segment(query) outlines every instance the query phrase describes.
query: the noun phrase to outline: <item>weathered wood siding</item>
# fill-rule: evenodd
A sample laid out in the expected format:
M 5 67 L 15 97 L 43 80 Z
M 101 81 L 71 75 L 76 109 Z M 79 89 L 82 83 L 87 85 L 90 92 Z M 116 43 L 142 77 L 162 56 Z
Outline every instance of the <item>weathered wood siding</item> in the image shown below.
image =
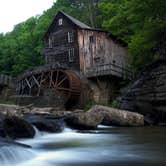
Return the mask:
M 51 29 L 49 33 L 45 37 L 45 50 L 44 48 L 41 52 L 45 57 L 46 64 L 51 64 L 56 63 L 65 64 L 67 67 L 75 69 L 79 69 L 79 59 L 78 48 L 77 33 L 75 25 L 74 25 L 67 19 L 63 15 L 59 13 L 56 17 L 56 18 L 51 27 Z M 71 61 L 70 62 L 69 55 L 69 51 L 70 49 L 74 49 L 74 59 Z M 68 33 L 69 33 L 72 32 L 73 34 L 73 42 L 69 42 L 68 39 Z M 59 18 L 60 19 L 62 19 L 62 25 L 58 25 Z
M 120 73 L 119 76 L 121 76 L 122 69 L 120 68 L 126 68 L 127 64 L 127 49 L 119 44 L 120 43 L 116 42 L 109 37 L 107 35 L 105 32 L 88 30 L 78 30 L 78 41 L 79 45 L 80 65 L 80 69 L 85 75 L 90 71 L 92 71 L 92 73 L 96 73 L 93 71 L 98 70 L 99 72 L 100 68 L 102 70 L 108 66 L 109 65 L 111 65 L 112 71 L 108 74 L 118 75 L 118 71 Z M 116 68 L 115 70 L 119 70 L 115 72 L 114 72 L 114 68 Z M 115 67 L 117 66 L 121 67 L 119 68 Z M 92 35 L 93 37 L 93 42 L 92 39 Z
M 67 68 L 76 70 L 81 72 L 87 77 L 96 77 L 106 75 L 113 75 L 122 78 L 126 77 L 126 72 L 128 76 L 128 71 L 126 71 L 127 61 L 127 51 L 126 47 L 122 46 L 115 36 L 108 36 L 107 32 L 101 30 L 97 30 L 89 28 L 81 28 L 87 26 L 71 17 L 59 12 L 56 16 L 53 22 L 49 27 L 48 31 L 45 35 L 45 48 L 41 52 L 45 57 L 46 64 L 53 64 L 58 63 L 63 66 Z M 69 38 L 71 34 L 72 38 Z

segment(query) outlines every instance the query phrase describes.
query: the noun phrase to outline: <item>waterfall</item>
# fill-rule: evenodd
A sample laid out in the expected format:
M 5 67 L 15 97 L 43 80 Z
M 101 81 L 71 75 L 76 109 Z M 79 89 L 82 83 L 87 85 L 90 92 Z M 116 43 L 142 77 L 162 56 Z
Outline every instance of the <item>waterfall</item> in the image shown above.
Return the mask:
M 38 137 L 42 136 L 44 134 L 36 128 L 37 127 L 33 125 L 33 127 L 35 131 L 35 137 L 34 135 L 35 138 Z
M 35 158 L 37 156 L 33 149 L 23 148 L 25 147 L 20 147 L 16 145 L 10 144 L 3 144 L 5 145 L 1 144 L 3 145 L 0 148 L 0 166 L 2 165 L 5 166 L 11 166 L 11 165 L 13 166 L 24 162 L 33 159 L 31 158 Z M 42 136 L 42 133 L 34 126 L 33 126 L 35 130 L 35 138 L 38 137 Z M 21 140 L 17 140 L 20 142 L 21 142 Z
M 20 147 L 15 146 L 11 145 L 13 146 L 4 146 L 0 148 L 0 165 L 7 166 L 15 165 L 15 164 L 23 162 L 32 158 L 33 157 L 37 156 L 36 155 L 31 149 L 27 149 Z

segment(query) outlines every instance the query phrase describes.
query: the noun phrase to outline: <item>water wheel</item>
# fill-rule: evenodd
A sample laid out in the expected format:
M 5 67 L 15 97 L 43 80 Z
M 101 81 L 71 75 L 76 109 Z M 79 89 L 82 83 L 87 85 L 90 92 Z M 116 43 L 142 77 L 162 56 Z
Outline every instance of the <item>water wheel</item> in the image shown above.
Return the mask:
M 41 71 L 37 73 L 36 72 L 32 72 L 27 75 L 25 75 L 20 81 L 19 79 L 18 85 L 17 92 L 18 90 L 18 95 L 23 95 L 40 96 L 45 95 L 44 92 L 50 93 L 48 92 L 54 93 L 54 94 L 64 98 L 66 101 L 67 105 L 70 103 L 74 104 L 78 99 L 80 95 L 81 86 L 81 82 L 79 77 L 73 71 L 62 69 L 50 69 L 52 70 L 47 70 Z
M 68 100 L 72 100 L 78 98 L 78 97 L 80 94 L 80 88 L 81 90 L 80 84 L 80 80 L 78 76 L 73 72 L 68 70 L 56 69 L 58 70 L 54 70 L 46 74 L 51 75 L 41 83 L 44 88 L 50 88 L 57 94 L 64 97 Z

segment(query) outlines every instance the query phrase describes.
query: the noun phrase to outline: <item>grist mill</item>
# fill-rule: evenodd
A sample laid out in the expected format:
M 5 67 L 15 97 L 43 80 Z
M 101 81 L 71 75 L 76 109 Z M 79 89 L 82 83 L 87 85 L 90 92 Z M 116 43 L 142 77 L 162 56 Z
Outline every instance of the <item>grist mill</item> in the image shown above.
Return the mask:
M 128 57 L 127 45 L 115 36 L 103 30 L 91 28 L 85 24 L 61 11 L 59 11 L 54 18 L 51 24 L 48 28 L 44 36 L 45 49 L 41 50 L 41 54 L 45 59 L 45 65 L 37 68 L 32 71 L 28 71 L 19 77 L 16 90 L 19 102 L 24 104 L 33 103 L 41 106 L 43 105 L 47 106 L 54 105 L 65 105 L 67 108 L 75 105 L 83 105 L 90 102 L 101 103 L 108 103 L 112 101 L 117 94 L 118 86 L 122 80 L 130 80 L 132 76 L 131 72 L 127 68 L 128 63 L 127 62 Z

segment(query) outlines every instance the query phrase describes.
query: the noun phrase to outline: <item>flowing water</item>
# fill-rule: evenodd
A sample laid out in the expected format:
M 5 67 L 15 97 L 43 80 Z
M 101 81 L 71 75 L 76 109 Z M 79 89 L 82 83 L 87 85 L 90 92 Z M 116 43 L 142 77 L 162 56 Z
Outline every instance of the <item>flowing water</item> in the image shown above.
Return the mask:
M 32 146 L 32 149 L 28 149 L 15 147 L 4 147 L 0 149 L 0 165 L 7 166 L 123 166 L 138 166 L 142 165 L 149 166 L 162 166 L 166 166 L 166 127 L 155 127 L 133 128 L 116 128 L 103 126 L 99 126 L 98 130 L 92 131 L 83 132 L 71 130 L 66 128 L 64 132 L 57 134 L 42 133 L 36 130 L 36 135 L 34 139 L 17 140 L 20 142 Z

